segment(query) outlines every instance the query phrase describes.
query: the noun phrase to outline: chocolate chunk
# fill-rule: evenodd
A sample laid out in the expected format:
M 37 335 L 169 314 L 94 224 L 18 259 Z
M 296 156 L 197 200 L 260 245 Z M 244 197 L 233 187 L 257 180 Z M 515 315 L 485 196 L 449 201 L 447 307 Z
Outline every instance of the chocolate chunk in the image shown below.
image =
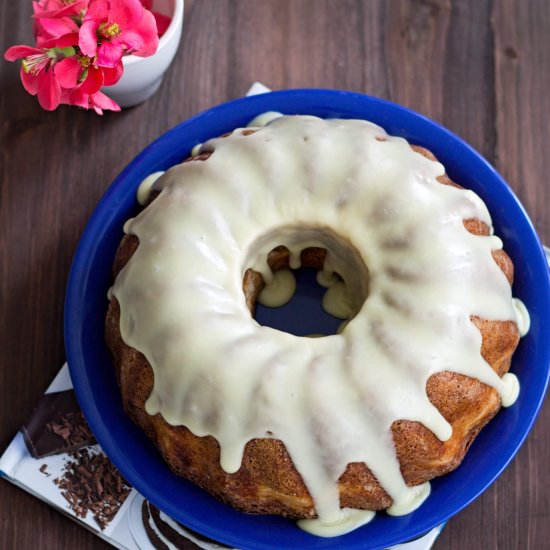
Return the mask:
M 28 420 L 21 429 L 27 447 L 34 458 L 40 458 L 56 454 L 72 452 L 81 448 L 95 443 L 95 439 L 80 409 L 73 390 L 67 390 L 60 392 L 56 392 L 44 394 Z
M 130 492 L 131 487 L 127 484 L 118 471 L 105 455 L 101 452 L 97 454 L 92 452 L 87 449 L 83 449 L 72 454 L 73 460 L 65 464 L 63 476 L 54 480 L 55 484 L 62 490 L 62 494 L 77 517 L 85 518 L 90 511 L 102 531 L 114 517 Z

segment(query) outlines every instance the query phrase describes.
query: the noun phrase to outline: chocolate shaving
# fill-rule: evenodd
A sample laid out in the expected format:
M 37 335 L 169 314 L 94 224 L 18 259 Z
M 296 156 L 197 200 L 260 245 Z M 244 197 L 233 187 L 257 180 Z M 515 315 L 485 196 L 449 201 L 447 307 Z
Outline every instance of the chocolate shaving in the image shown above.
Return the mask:
M 48 472 L 48 466 L 45 462 L 44 465 L 43 463 L 39 469 L 40 472 L 49 477 L 50 475 L 51 477 L 51 473 Z
M 90 511 L 102 531 L 114 517 L 130 492 L 130 487 L 124 480 L 119 472 L 103 453 L 96 454 L 86 449 L 74 452 L 71 456 L 74 460 L 70 461 L 65 465 L 63 475 L 53 481 L 62 491 L 62 495 L 67 501 L 70 507 L 77 517 L 85 518 Z

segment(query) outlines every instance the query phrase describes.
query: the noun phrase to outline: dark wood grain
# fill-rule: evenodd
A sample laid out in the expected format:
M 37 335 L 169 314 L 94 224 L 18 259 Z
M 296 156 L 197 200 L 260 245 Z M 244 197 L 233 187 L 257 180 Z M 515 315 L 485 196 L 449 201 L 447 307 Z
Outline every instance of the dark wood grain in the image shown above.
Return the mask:
M 486 29 L 492 34 L 494 85 L 493 93 L 494 113 L 493 162 L 514 189 L 526 207 L 542 238 L 547 244 L 550 240 L 550 224 L 547 175 L 550 169 L 550 158 L 548 154 L 549 133 L 546 114 L 550 108 L 550 99 L 546 90 L 550 82 L 550 36 L 546 30 L 550 21 L 550 6 L 544 1 L 517 2 L 506 0 L 494 2 Z M 547 467 L 550 463 L 550 406 L 547 401 L 532 432 L 516 458 L 491 489 L 449 523 L 439 542 L 441 548 L 459 549 L 468 548 L 550 548 L 550 489 L 550 479 Z
M 501 171 L 519 195 L 544 241 L 550 242 L 550 224 L 547 176 L 550 171 L 548 116 L 550 109 L 550 2 L 540 0 L 186 0 L 183 41 L 175 61 L 158 93 L 145 104 L 118 114 L 108 113 L 103 117 L 67 107 L 47 114 L 21 88 L 16 65 L 0 61 L 0 390 L 0 449 L 7 445 L 64 360 L 62 323 L 64 291 L 71 259 L 87 218 L 113 178 L 144 146 L 183 119 L 214 104 L 243 95 L 255 79 L 275 88 L 320 87 L 347 89 L 376 95 L 407 105 L 443 123 L 477 148 Z M 493 487 L 449 523 L 435 547 L 455 549 L 472 548 L 536 549 L 550 547 L 550 405 L 546 405 L 529 439 L 512 464 Z M 5 482 L 0 482 L 0 549 L 102 548 L 108 545 L 37 500 Z M 31 41 L 30 2 L 0 2 L 0 49 Z

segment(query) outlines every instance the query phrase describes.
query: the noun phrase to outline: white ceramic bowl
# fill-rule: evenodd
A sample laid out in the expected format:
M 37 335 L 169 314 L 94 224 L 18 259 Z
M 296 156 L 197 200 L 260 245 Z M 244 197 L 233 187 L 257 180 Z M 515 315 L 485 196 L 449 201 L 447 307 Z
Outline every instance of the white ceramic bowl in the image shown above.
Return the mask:
M 171 22 L 163 35 L 160 39 L 157 51 L 150 57 L 140 57 L 133 55 L 126 56 L 122 59 L 124 71 L 120 80 L 113 86 L 104 87 L 102 91 L 119 104 L 122 108 L 131 107 L 141 103 L 150 98 L 159 88 L 162 82 L 164 74 L 170 65 L 176 53 L 181 37 L 184 15 L 184 0 L 154 0 L 152 9 L 171 18 Z

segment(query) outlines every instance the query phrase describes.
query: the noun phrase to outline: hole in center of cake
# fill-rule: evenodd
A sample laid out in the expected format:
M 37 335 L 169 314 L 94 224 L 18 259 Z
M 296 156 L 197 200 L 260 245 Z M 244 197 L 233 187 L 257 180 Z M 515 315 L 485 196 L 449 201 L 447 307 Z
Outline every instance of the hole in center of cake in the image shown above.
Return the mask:
M 328 228 L 302 228 L 286 227 L 262 236 L 254 243 L 249 252 L 243 278 L 243 291 L 251 313 L 259 324 L 298 336 L 326 336 L 341 332 L 350 320 L 359 312 L 368 295 L 368 271 L 356 248 L 347 240 Z

